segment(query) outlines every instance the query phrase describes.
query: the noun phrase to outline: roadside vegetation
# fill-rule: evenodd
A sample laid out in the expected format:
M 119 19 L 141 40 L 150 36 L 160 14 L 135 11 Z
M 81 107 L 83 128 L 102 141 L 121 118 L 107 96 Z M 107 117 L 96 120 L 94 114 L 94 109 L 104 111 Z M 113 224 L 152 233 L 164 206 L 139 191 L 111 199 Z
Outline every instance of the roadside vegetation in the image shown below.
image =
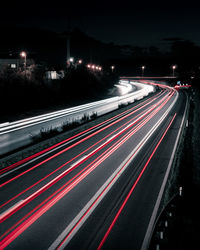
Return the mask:
M 97 118 L 97 113 L 95 112 L 90 116 L 86 114 L 85 113 L 81 119 L 74 120 L 70 122 L 69 121 L 63 122 L 61 126 L 53 128 L 52 127 L 48 128 L 42 128 L 38 134 L 33 134 L 29 135 L 31 136 L 32 143 L 37 143 L 42 141 L 53 137 L 58 135 L 62 133 L 73 129 L 78 127 L 79 126 L 84 124 Z
M 119 110 L 116 110 L 101 116 L 99 116 L 95 113 L 91 114 L 90 117 L 84 115 L 81 121 L 74 121 L 70 123 L 66 121 L 62 124 L 62 128 L 55 128 L 42 129 L 38 135 L 34 134 L 30 134 L 32 145 L 26 146 L 25 148 L 21 148 L 15 152 L 12 152 L 12 154 L 5 155 L 0 161 L 0 168 L 6 167 L 23 159 L 41 151 L 66 139 L 74 135 L 100 123 L 118 114 Z M 154 93 L 152 93 L 143 99 L 136 101 L 132 104 L 121 107 L 120 106 L 120 111 L 123 112 L 128 109 L 135 105 L 137 105 L 141 102 L 150 97 L 154 95 Z M 85 121 L 89 119 L 89 123 Z

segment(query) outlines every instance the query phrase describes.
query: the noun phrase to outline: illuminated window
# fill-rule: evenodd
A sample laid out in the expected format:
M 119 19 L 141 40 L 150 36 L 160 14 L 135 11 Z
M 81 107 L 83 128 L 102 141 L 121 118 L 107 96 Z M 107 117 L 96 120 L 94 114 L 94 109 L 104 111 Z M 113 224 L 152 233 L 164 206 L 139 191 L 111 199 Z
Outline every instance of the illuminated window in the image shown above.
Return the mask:
M 16 64 L 11 64 L 11 68 L 15 69 L 16 68 Z
M 51 79 L 57 79 L 57 75 L 56 71 L 51 71 Z

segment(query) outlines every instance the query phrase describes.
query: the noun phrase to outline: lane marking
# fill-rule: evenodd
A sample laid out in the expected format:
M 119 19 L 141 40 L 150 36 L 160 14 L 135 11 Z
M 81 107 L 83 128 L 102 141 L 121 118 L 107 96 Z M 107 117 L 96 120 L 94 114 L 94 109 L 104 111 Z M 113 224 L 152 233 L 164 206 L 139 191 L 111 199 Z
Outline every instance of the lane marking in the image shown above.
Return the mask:
M 1 241 L 2 245 L 6 246 L 9 244 L 25 230 L 41 216 L 47 211 L 54 205 L 74 187 L 90 173 L 100 164 L 111 154 L 115 151 L 116 148 L 120 146 L 121 143 L 119 143 L 105 155 L 101 158 L 92 166 L 93 162 L 89 165 L 91 165 L 90 169 L 87 170 L 72 183 L 64 189 L 64 190 L 51 200 L 47 201 L 56 194 L 53 194 L 35 208 L 30 212 L 29 212 L 27 216 L 30 215 L 32 216 L 26 220 L 27 221 L 22 222 L 23 220 L 25 220 L 26 216 L 19 221 L 19 223 L 22 223 L 18 228 L 13 228 L 14 226 L 11 228 L 15 230 L 14 231 Z M 158 122 L 162 120 L 161 119 L 165 115 L 167 111 L 166 111 L 163 116 L 162 116 Z M 37 210 L 38 209 L 37 213 L 33 214 L 32 213 Z M 41 208 L 42 204 L 45 204 L 45 206 Z M 171 107 L 173 103 L 172 103 L 170 107 L 167 110 Z M 47 205 L 45 203 L 48 201 Z M 17 223 L 15 227 L 16 227 L 18 223 Z M 0 236 L 3 237 L 3 236 L 4 235 Z M 3 233 L 6 234 L 8 233 Z
M 183 128 L 183 125 L 185 118 L 188 105 L 188 99 L 187 97 L 187 102 L 185 108 L 184 113 L 181 124 L 173 149 L 168 166 L 162 184 L 161 188 L 156 201 L 151 217 L 148 225 L 147 229 L 142 245 L 141 250 L 147 250 L 150 243 L 151 237 L 152 237 L 153 229 L 158 211 L 161 201 L 164 191 L 168 178 L 171 168 L 175 154 L 176 150 L 180 137 L 181 132 Z
M 167 128 L 164 132 L 161 138 L 154 149 L 147 161 L 142 169 L 142 170 L 136 180 L 132 186 L 132 187 L 128 193 L 128 194 L 124 200 L 113 220 L 106 232 L 97 249 L 98 250 L 100 250 L 103 246 L 108 237 L 117 221 L 122 211 L 126 205 L 136 186 L 139 181 L 143 175 L 146 169 L 149 164 L 149 163 L 157 150 L 157 149 L 164 138 L 165 136 L 176 116 L 176 113 L 171 120 Z
M 139 104 L 135 106 L 127 111 L 127 110 L 113 117 L 112 117 L 105 121 L 94 126 L 71 137 L 66 140 L 54 145 L 51 147 L 41 151 L 35 154 L 9 166 L 5 168 L 0 170 L 0 172 L 5 171 L 3 170 L 13 167 L 11 166 L 16 167 L 13 165 L 18 165 L 22 162 L 26 160 L 26 162 L 22 165 L 1 175 L 0 178 L 1 178 L 13 172 L 22 168 L 28 164 L 33 162 L 63 147 L 76 140 L 81 138 L 90 133 L 95 133 L 96 130 L 105 128 L 105 129 L 123 119 L 124 119 L 133 113 L 148 105 L 155 100 L 160 96 L 164 95 L 164 93 L 158 93 L 158 94 L 154 96 L 154 97 L 144 101 L 145 105 L 141 105 L 142 103 Z M 34 157 L 36 158 L 32 159 L 32 157 Z M 36 156 L 34 155 L 39 155 L 40 156 Z M 30 159 L 30 157 L 32 160 L 28 160 Z M 41 153 L 42 155 L 39 154 Z
M 69 168 L 42 187 L 31 195 L 25 199 L 23 201 L 20 205 L 15 207 L 15 211 L 17 208 L 18 210 L 24 206 L 50 187 L 62 178 L 72 170 L 79 165 L 80 165 L 81 161 L 84 161 L 84 159 L 88 158 L 97 152 L 106 145 L 113 140 L 113 136 L 107 141 L 105 142 L 89 154 L 84 156 L 75 163 Z M 160 106 L 151 113 L 153 114 L 148 115 L 145 120 L 140 122 L 137 126 L 132 128 L 127 134 L 122 137 L 122 141 L 118 140 L 117 142 L 104 152 L 104 154 L 108 151 L 113 147 L 114 149 L 114 145 L 119 145 L 119 141 L 121 143 L 128 139 L 131 136 L 139 129 L 149 121 L 153 116 L 155 114 L 160 110 Z M 131 119 L 134 120 L 134 121 L 120 131 L 115 135 L 116 138 L 120 135 L 130 127 L 134 125 L 137 121 L 141 120 L 141 117 L 146 117 L 144 116 L 150 112 L 148 109 L 148 111 L 140 116 L 138 114 L 135 118 Z M 15 213 L 14 209 L 11 210 L 4 214 L 5 215 L 0 218 L 2 222 L 3 221 L 7 219 L 9 217 L 14 213 Z M 11 199 L 0 206 L 1 207 L 9 203 L 13 198 Z M 135 119 L 138 115 L 140 117 L 136 119 Z M 65 163 L 65 164 L 61 166 L 64 166 L 68 163 Z M 164 102 L 162 105 L 166 104 Z M 154 109 L 149 109 L 152 110 Z M 17 197 L 19 196 L 18 194 Z
M 4 186 L 14 180 L 29 172 L 39 166 L 56 157 L 65 152 L 73 147 L 74 147 L 84 141 L 85 141 L 93 136 L 110 127 L 114 124 L 117 123 L 122 120 L 131 115 L 139 110 L 143 108 L 143 106 L 141 107 L 140 107 L 136 110 L 134 110 L 130 113 L 125 115 L 125 117 L 121 116 L 119 120 L 116 120 L 110 124 L 109 124 L 104 127 L 103 125 L 101 129 L 96 131 L 89 135 L 85 138 L 82 139 L 71 146 L 68 147 L 48 158 L 39 163 L 27 170 L 15 177 L 7 181 L 2 184 L 0 184 L 0 188 Z M 0 177 L 1 179 L 4 176 L 9 174 L 11 172 L 8 172 L 1 176 Z M 148 103 L 144 105 L 145 106 L 149 104 Z M 56 147 L 55 151 L 57 149 Z M 18 167 L 21 168 L 21 167 L 22 166 Z M 162 100 L 164 97 L 161 99 Z M 61 147 L 64 145 L 60 146 Z M 42 155 L 41 157 L 43 157 Z M 13 171 L 15 171 L 14 169 Z
M 50 176 L 51 174 L 43 178 L 39 181 L 32 185 L 28 188 L 26 189 L 22 192 L 12 198 L 0 206 L 1 207 L 5 206 L 7 204 L 12 201 L 16 198 L 22 194 L 23 194 L 29 190 L 29 189 L 33 187 L 37 184 L 38 184 L 43 180 Z M 101 148 L 103 148 L 104 145 L 108 144 L 107 141 L 101 145 L 96 149 L 93 151 L 88 155 L 86 156 L 88 157 L 96 152 Z M 135 130 L 145 122 L 146 124 L 146 120 L 149 119 L 150 116 L 147 116 L 147 119 L 142 122 L 139 124 L 138 124 L 136 128 L 132 128 L 132 130 L 127 133 L 127 134 L 131 132 L 133 130 Z M 38 195 L 39 195 L 39 190 L 41 193 L 44 189 L 44 192 L 48 187 L 48 185 L 45 185 L 45 189 L 43 188 L 42 188 L 34 193 Z M 67 172 L 71 171 L 72 168 L 71 167 L 69 171 L 69 169 L 65 171 L 64 172 L 63 174 L 59 175 L 60 178 L 65 176 Z M 30 198 L 26 198 L 26 203 L 25 200 L 23 205 L 27 204 L 31 197 L 33 200 L 33 194 L 32 195 L 28 197 Z M 136 117 L 131 120 L 136 120 L 128 125 L 130 126 L 135 124 L 134 123 L 138 120 L 135 118 L 140 115 L 138 114 Z M 127 127 L 124 128 L 124 129 L 114 136 L 116 136 L 116 137 L 127 129 Z M 64 164 L 59 167 L 59 169 L 63 167 L 68 163 L 74 159 L 73 157 L 73 159 Z M 57 178 L 54 178 L 54 182 L 58 180 Z M 125 134 L 122 138 L 122 139 L 127 136 Z M 153 112 L 154 114 L 156 110 L 154 110 Z M 8 217 L 9 215 L 10 214 L 5 215 Z M 7 218 L 1 218 L 5 220 Z M 110 138 L 109 140 L 111 141 L 112 139 Z M 114 130 L 111 134 L 114 132 L 115 132 Z M 87 151 L 89 150 L 85 150 L 85 152 Z M 56 170 L 52 172 L 56 172 Z M 122 125 L 120 128 L 123 127 Z M 102 141 L 104 139 L 103 137 Z M 119 142 L 118 140 L 117 144 Z M 12 215 L 14 213 L 13 211 Z M 50 184 L 53 182 L 49 183 Z M 21 206 L 22 208 L 22 203 Z
M 48 250 L 52 250 L 57 248 L 58 247 L 58 245 L 59 249 L 63 249 L 67 246 L 70 241 L 81 227 L 97 206 L 103 198 L 111 188 L 120 176 L 121 175 L 119 175 L 110 187 L 104 194 L 87 214 L 82 221 L 78 224 L 79 221 L 83 216 L 88 209 L 97 198 L 102 191 L 112 178 L 119 172 L 123 165 L 125 165 L 130 159 L 132 157 L 131 162 L 137 154 L 137 150 L 144 145 L 157 129 L 161 124 L 169 113 L 175 104 L 177 100 L 177 96 L 173 102 L 162 116 L 154 126 L 147 134 L 140 143 L 128 156 L 111 176 L 98 191 L 86 205 L 72 221 L 66 228 L 57 238 L 52 244 L 49 248 Z M 62 246 L 59 246 L 60 244 L 61 244 L 62 241 Z M 72 231 L 73 229 L 74 227 L 74 231 Z

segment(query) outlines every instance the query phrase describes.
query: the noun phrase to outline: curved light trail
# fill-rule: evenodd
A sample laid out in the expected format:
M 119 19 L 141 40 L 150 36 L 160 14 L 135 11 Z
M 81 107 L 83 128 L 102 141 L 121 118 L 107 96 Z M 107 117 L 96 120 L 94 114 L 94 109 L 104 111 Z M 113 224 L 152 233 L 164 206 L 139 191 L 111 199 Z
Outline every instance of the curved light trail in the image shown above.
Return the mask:
M 67 138 L 61 142 L 1 170 L 2 181 L 0 185 L 2 194 L 2 200 L 0 204 L 0 219 L 2 226 L 2 233 L 0 236 L 0 249 L 25 247 L 31 236 L 30 232 L 37 232 L 43 239 L 39 247 L 35 241 L 38 249 L 48 248 L 52 250 L 57 248 L 60 249 L 70 246 L 73 242 L 74 237 L 81 232 L 81 228 L 89 222 L 89 218 L 93 216 L 98 207 L 125 174 L 128 169 L 134 164 L 135 180 L 133 184 L 115 215 L 110 225 L 106 228 L 102 229 L 104 233 L 99 241 L 95 244 L 100 250 L 106 243 L 113 228 L 119 217 L 121 218 L 121 212 L 125 207 L 136 187 L 140 185 L 140 179 L 152 159 L 156 153 L 158 148 L 163 141 L 168 131 L 176 120 L 178 113 L 174 111 L 176 108 L 179 95 L 174 89 L 164 85 L 159 85 L 163 90 L 148 99 L 113 117 L 69 138 Z M 138 165 L 136 159 L 143 151 L 148 144 L 152 143 L 154 137 L 162 128 L 162 123 L 166 126 L 158 142 L 149 152 L 148 158 L 143 166 Z M 41 231 L 42 227 L 47 226 L 49 216 L 59 224 L 58 229 L 52 227 L 48 234 L 44 236 Z M 64 206 L 66 211 L 62 220 L 59 219 L 60 212 Z M 41 227 L 37 227 L 39 220 Z

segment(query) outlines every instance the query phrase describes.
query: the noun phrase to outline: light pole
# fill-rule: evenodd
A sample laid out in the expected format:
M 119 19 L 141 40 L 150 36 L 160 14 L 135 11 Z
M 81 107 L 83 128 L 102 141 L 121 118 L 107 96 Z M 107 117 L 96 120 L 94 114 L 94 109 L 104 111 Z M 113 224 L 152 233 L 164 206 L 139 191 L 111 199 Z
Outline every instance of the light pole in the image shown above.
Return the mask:
M 174 78 L 175 74 L 176 65 L 173 65 L 172 68 L 173 74 L 173 76 Z
M 142 78 L 144 76 L 144 72 L 145 66 L 140 67 L 142 68 Z
M 115 68 L 115 66 L 113 65 L 111 66 L 112 74 Z
M 71 64 L 72 63 L 74 62 L 74 58 L 72 57 L 71 56 L 69 60 Z
M 70 57 L 69 60 L 69 67 L 71 68 L 72 67 L 74 62 L 74 58 L 72 57 Z
M 25 76 L 26 74 L 26 61 L 27 55 L 25 51 L 22 51 L 20 54 L 21 57 L 24 58 L 24 64 Z

